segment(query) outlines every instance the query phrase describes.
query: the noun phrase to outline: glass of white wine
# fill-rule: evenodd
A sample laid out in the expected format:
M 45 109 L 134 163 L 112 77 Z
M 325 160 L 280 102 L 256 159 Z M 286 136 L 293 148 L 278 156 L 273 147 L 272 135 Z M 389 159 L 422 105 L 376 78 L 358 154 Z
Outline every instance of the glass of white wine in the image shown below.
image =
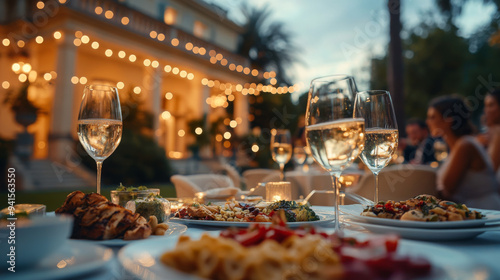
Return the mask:
M 275 162 L 279 164 L 280 168 L 280 180 L 283 181 L 284 179 L 284 167 L 287 162 L 291 160 L 292 154 L 292 143 L 291 134 L 289 130 L 285 129 L 275 129 L 272 134 L 271 141 L 271 149 L 272 157 Z
M 84 90 L 84 94 L 81 103 L 78 118 L 77 127 L 79 140 L 86 151 L 97 163 L 97 193 L 100 194 L 101 186 L 101 171 L 103 161 L 112 154 L 119 144 L 121 140 L 122 132 L 122 117 L 118 91 L 115 87 L 103 85 L 87 85 Z
M 335 199 L 335 231 L 340 233 L 339 212 L 339 179 L 344 169 L 350 165 L 363 149 L 365 140 L 364 137 L 364 119 L 353 117 L 354 100 L 356 89 L 355 83 L 352 77 L 344 75 L 335 75 L 315 79 L 311 83 L 308 99 L 306 115 L 306 139 L 309 147 L 314 158 L 331 176 Z
M 379 199 L 378 190 L 378 174 L 391 160 L 394 153 L 397 149 L 399 137 L 398 129 L 395 115 L 391 97 L 389 91 L 379 90 L 370 90 L 357 93 L 355 103 L 354 116 L 358 118 L 364 118 L 365 122 L 365 142 L 364 149 L 360 155 L 361 159 L 372 172 L 375 177 L 375 184 L 374 203 L 378 203 Z

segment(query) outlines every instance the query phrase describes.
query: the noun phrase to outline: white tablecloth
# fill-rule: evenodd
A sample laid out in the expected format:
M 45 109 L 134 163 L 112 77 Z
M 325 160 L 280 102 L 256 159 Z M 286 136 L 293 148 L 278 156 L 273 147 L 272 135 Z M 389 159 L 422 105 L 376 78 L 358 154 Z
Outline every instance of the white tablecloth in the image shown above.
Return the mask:
M 500 279 L 500 231 L 491 231 L 482 234 L 473 239 L 460 241 L 446 242 L 432 242 L 418 241 L 428 244 L 433 244 L 455 250 L 468 255 L 477 268 L 485 268 L 489 275 L 485 278 L 480 277 L 476 279 Z M 88 274 L 78 278 L 73 277 L 70 279 L 89 279 L 93 280 L 128 279 L 135 279 L 123 270 L 119 264 L 116 256 L 120 248 L 114 248 L 115 255 L 114 260 L 107 269 L 102 270 Z M 186 233 L 193 234 L 199 234 L 206 231 L 220 231 L 222 228 L 213 227 L 209 228 L 195 227 L 189 227 Z M 358 227 L 348 226 L 344 229 L 345 235 L 354 235 L 364 234 L 368 233 Z M 320 211 L 329 211 L 333 212 L 333 207 L 313 207 Z M 328 227 L 323 230 L 329 233 L 333 231 L 332 227 Z M 453 256 L 448 257 L 453 258 Z

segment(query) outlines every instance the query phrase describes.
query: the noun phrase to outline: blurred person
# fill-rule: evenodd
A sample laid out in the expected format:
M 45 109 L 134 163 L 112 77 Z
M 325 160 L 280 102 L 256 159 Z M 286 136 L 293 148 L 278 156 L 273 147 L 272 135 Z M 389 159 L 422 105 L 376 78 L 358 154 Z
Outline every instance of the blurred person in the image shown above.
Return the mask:
M 487 148 L 489 155 L 492 161 L 494 170 L 496 170 L 497 174 L 497 178 L 500 179 L 500 169 L 499 171 L 500 163 L 500 89 L 497 89 L 492 92 L 488 93 L 485 97 L 484 104 L 484 110 L 483 121 L 487 131 L 478 136 L 478 140 Z
M 431 135 L 435 137 L 441 136 L 447 144 L 450 150 L 450 154 L 444 161 L 437 173 L 437 188 L 443 198 L 459 203 L 464 203 L 469 207 L 500 210 L 500 197 L 499 186 L 496 180 L 492 164 L 486 152 L 476 138 L 472 136 L 474 129 L 470 121 L 470 111 L 464 102 L 460 98 L 451 96 L 445 96 L 433 100 L 428 108 L 427 117 L 427 124 L 430 130 Z
M 429 136 L 428 128 L 424 121 L 417 119 L 411 119 L 407 121 L 405 129 L 407 136 L 403 152 L 405 161 L 414 164 L 428 164 L 432 162 L 436 161 L 434 154 L 434 139 Z

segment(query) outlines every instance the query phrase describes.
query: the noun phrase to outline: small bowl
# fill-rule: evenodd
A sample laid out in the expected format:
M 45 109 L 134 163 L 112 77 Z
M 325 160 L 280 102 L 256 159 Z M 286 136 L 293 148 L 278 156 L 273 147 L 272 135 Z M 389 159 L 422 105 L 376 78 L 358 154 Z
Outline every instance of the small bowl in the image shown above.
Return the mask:
M 160 190 L 156 188 L 154 189 L 141 190 L 127 191 L 119 191 L 115 190 L 111 191 L 111 199 L 112 203 L 125 207 L 128 201 L 134 200 L 140 198 L 147 198 L 152 192 L 156 197 L 156 195 L 160 195 Z
M 56 251 L 65 244 L 66 240 L 70 237 L 73 223 L 73 217 L 69 216 L 35 216 L 29 219 L 17 219 L 16 221 L 1 221 L 0 236 L 0 268 L 7 268 L 14 264 L 16 268 L 34 265 Z M 8 225 L 13 223 L 15 227 Z M 10 263 L 11 259 L 15 262 Z M 3 224 L 7 222 L 7 225 Z
M 167 199 L 163 198 L 156 198 L 152 199 L 150 198 L 144 199 L 141 198 L 128 202 L 125 207 L 135 213 L 139 213 L 142 216 L 148 220 L 150 216 L 156 216 L 159 223 L 168 223 L 170 217 L 171 211 L 171 203 Z

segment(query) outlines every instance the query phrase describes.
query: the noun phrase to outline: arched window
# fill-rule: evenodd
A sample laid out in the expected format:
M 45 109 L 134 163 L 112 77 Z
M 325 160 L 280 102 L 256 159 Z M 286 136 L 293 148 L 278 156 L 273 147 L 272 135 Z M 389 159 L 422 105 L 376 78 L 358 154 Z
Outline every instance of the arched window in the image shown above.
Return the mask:
M 203 23 L 199 21 L 195 20 L 194 23 L 194 25 L 193 34 L 199 38 L 208 39 L 209 35 L 208 31 L 208 27 Z
M 164 21 L 166 24 L 173 25 L 177 22 L 177 11 L 171 7 L 169 7 L 165 9 L 164 14 Z

